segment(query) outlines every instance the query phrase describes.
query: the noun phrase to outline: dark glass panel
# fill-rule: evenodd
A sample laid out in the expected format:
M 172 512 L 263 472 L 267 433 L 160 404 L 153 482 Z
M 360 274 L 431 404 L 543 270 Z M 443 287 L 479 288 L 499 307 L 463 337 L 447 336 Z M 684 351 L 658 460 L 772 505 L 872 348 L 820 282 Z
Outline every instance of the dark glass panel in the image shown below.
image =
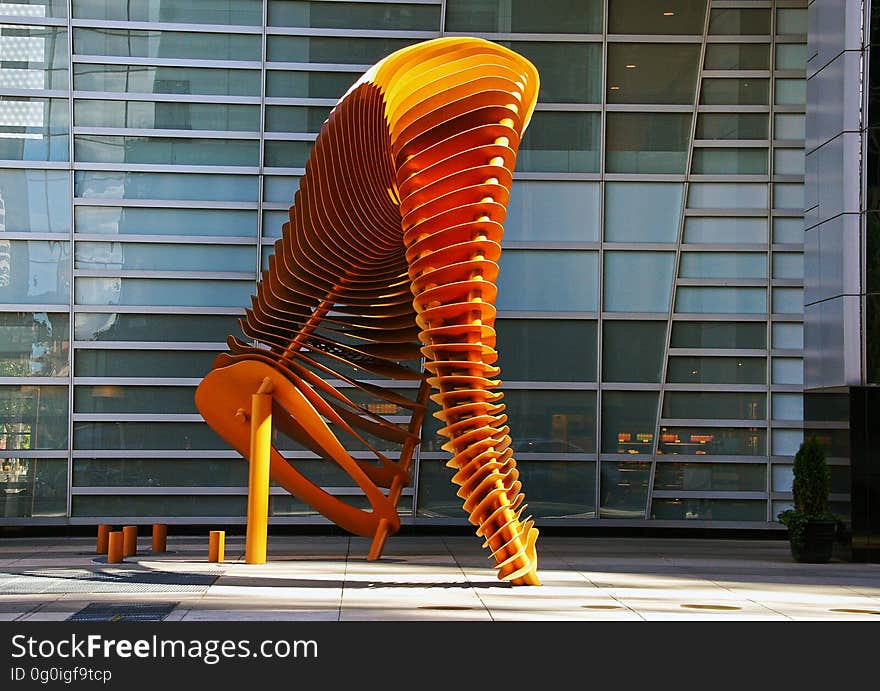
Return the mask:
M 767 114 L 759 113 L 700 113 L 698 117 L 696 132 L 696 139 L 716 140 L 739 139 L 768 139 L 769 121 Z
M 690 0 L 665 0 L 661 2 L 645 2 L 645 0 L 609 0 L 609 21 L 608 32 L 612 34 L 653 34 L 676 35 L 701 35 L 703 31 L 707 3 Z
M 666 337 L 666 321 L 644 322 L 626 321 L 604 321 L 602 382 L 659 382 Z
M 17 458 L 1 458 L 0 463 L 0 517 L 9 518 L 50 517 L 64 517 L 67 511 L 67 459 Z
M 669 391 L 664 395 L 663 418 L 698 419 L 736 419 L 759 420 L 766 419 L 766 394 L 757 392 L 701 392 Z
M 766 465 L 762 463 L 657 463 L 654 485 L 654 490 L 711 491 L 766 491 L 767 479 Z
M 766 520 L 766 501 L 756 500 L 708 499 L 688 498 L 686 499 L 654 499 L 652 503 L 652 518 L 662 520 L 750 521 L 758 522 Z
M 759 357 L 722 357 L 678 356 L 669 358 L 667 377 L 667 382 L 676 383 L 719 383 L 762 384 L 766 383 L 766 359 Z
M 0 377 L 49 376 L 66 376 L 69 372 L 69 315 L 52 313 L 5 312 L 0 314 Z
M 500 354 L 498 364 L 502 369 L 502 376 L 505 381 L 575 381 L 592 382 L 596 380 L 596 360 L 597 344 L 596 323 L 592 321 L 570 320 L 513 320 L 501 319 L 496 322 L 497 340 L 496 348 Z
M 68 442 L 68 388 L 64 386 L 2 385 L 0 389 L 0 449 L 11 450 L 53 450 L 66 449 Z
M 743 44 L 713 43 L 707 45 L 705 63 L 705 70 L 769 70 L 770 56 L 770 45 L 766 43 Z
M 546 0 L 540 4 L 530 0 L 446 0 L 446 30 L 455 32 L 540 33 L 602 33 L 602 28 L 603 0 Z
M 766 430 L 755 428 L 676 427 L 675 427 L 661 427 L 657 453 L 671 455 L 735 455 L 762 456 L 766 454 Z
M 647 462 L 601 462 L 600 507 L 600 518 L 610 518 L 642 519 L 645 515 L 651 464 Z
M 607 114 L 607 139 L 606 168 L 608 172 L 633 173 L 684 173 L 691 122 L 691 113 L 632 113 L 614 112 Z
M 644 453 L 649 454 L 653 452 L 653 444 L 657 413 L 658 393 L 650 391 L 602 391 L 602 452 L 626 454 Z
M 764 323 L 740 322 L 716 322 L 678 321 L 673 324 L 671 340 L 671 348 L 726 348 L 749 349 L 763 349 L 767 347 L 766 328 Z
M 611 43 L 608 47 L 608 87 L 607 102 L 612 103 L 645 104 L 693 104 L 700 52 L 700 46 L 696 44 Z

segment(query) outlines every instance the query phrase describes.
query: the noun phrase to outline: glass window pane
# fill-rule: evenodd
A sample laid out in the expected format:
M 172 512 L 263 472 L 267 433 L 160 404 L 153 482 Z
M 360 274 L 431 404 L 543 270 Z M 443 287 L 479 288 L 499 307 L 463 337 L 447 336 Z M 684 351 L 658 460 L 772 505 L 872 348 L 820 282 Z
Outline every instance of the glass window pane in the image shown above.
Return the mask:
M 238 516 L 246 514 L 246 498 L 238 496 L 161 495 L 141 496 L 114 495 L 74 496 L 72 500 L 72 515 L 76 517 L 130 516 L 148 518 L 153 517 L 178 516 L 182 517 L 227 516 Z
M 804 275 L 804 258 L 802 253 L 773 253 L 773 277 L 787 279 L 803 279 Z
M 391 3 L 329 2 L 312 2 L 297 0 L 274 0 L 268 4 L 268 22 L 270 26 L 303 27 L 303 28 L 382 29 L 435 31 L 439 30 L 440 10 L 439 5 Z
M 99 385 L 97 386 L 76 386 L 74 390 L 74 411 L 82 413 L 136 413 L 198 414 L 194 401 L 195 387 L 133 386 Z
M 763 244 L 767 242 L 767 220 L 763 218 L 696 217 L 690 217 L 685 220 L 684 243 L 726 243 Z
M 4 205 L 3 230 L 10 232 L 45 232 L 66 233 L 70 231 L 71 226 L 69 173 L 64 170 L 48 170 L 30 169 L 24 170 L 0 169 L 0 192 Z
M 75 376 L 83 377 L 201 377 L 211 370 L 212 364 L 218 352 L 210 350 L 202 351 L 176 350 L 115 350 L 103 349 L 77 349 L 75 353 Z
M 766 465 L 757 463 L 657 463 L 654 490 L 713 491 L 766 491 Z
M 773 430 L 772 435 L 772 455 L 794 456 L 803 440 L 803 430 Z
M 75 487 L 175 487 L 179 486 L 194 487 L 246 487 L 248 482 L 247 473 L 247 464 L 238 459 L 144 458 L 79 458 L 74 460 L 73 482 Z
M 15 304 L 65 304 L 69 303 L 70 289 L 69 242 L 53 241 L 24 241 L 0 239 L 0 303 Z
M 534 115 L 521 143 L 517 158 L 517 169 L 521 171 L 586 172 L 597 172 L 599 168 L 598 158 L 600 131 L 600 117 L 598 113 L 574 113 L 538 111 Z
M 195 422 L 75 422 L 74 427 L 74 448 L 81 450 L 85 449 L 104 450 L 151 450 L 224 450 L 229 448 L 223 440 L 215 434 L 207 424 Z
M 260 131 L 260 110 L 258 105 L 216 104 L 135 101 L 85 100 L 77 99 L 74 104 L 74 120 L 76 125 L 82 127 L 110 127 L 144 129 L 171 129 L 237 131 Z
M 766 209 L 768 205 L 768 190 L 766 184 L 760 184 L 742 183 L 738 184 L 720 183 L 693 183 L 689 185 L 688 198 L 688 207 L 700 209 L 725 208 L 757 208 Z
M 683 278 L 767 278 L 767 267 L 766 254 L 762 253 L 701 252 L 683 252 L 681 256 L 679 276 Z
M 791 492 L 793 481 L 793 465 L 788 465 L 775 464 L 771 467 L 772 477 L 772 487 L 774 492 Z
M 602 90 L 602 48 L 600 43 L 572 42 L 556 43 L 534 42 L 502 42 L 501 43 L 530 60 L 537 68 L 541 76 L 539 101 L 546 103 L 601 103 Z
M 298 190 L 300 178 L 288 176 L 272 176 L 266 175 L 264 178 L 263 195 L 266 202 L 282 202 L 288 204 L 292 204 L 296 190 Z M 505 232 L 508 233 L 509 229 L 505 226 Z M 510 211 L 508 209 L 508 219 L 510 215 Z
M 77 197 L 99 199 L 124 199 L 230 201 L 258 201 L 258 180 L 257 176 L 159 173 L 144 173 L 117 171 L 76 171 L 75 176 L 75 193 Z M 170 222 L 170 218 L 156 219 L 156 225 L 160 226 Z M 226 210 L 216 213 L 237 215 L 241 212 L 233 210 Z M 193 209 L 174 209 L 175 214 L 185 213 Z M 221 219 L 215 219 L 209 225 L 217 224 Z M 126 213 L 139 213 L 130 208 Z M 77 212 L 84 211 L 81 206 Z M 190 221 L 190 225 L 199 225 Z M 192 232 L 187 234 L 201 234 Z
M 125 65 L 78 64 L 74 68 L 74 89 L 82 91 L 99 91 L 156 94 L 186 94 L 247 96 L 260 97 L 260 74 L 259 70 Z
M 776 55 L 775 68 L 779 70 L 795 70 L 804 71 L 807 60 L 807 48 L 806 44 L 776 44 Z
M 778 314 L 803 314 L 804 310 L 804 293 L 803 289 L 797 288 L 772 288 L 772 303 L 773 313 Z
M 268 167 L 295 168 L 304 168 L 314 145 L 312 141 L 270 141 L 264 143 L 264 165 Z
M 662 417 L 669 419 L 727 419 L 762 420 L 766 419 L 766 393 L 667 391 L 664 396 Z
M 666 321 L 644 322 L 626 321 L 604 321 L 602 378 L 603 382 L 659 382 L 666 339 Z
M 689 498 L 675 499 L 659 498 L 652 501 L 651 518 L 659 520 L 692 520 L 715 521 L 747 521 L 762 522 L 766 521 L 766 500 L 760 500 Z
M 765 35 L 770 33 L 770 9 L 724 8 L 722 9 L 713 9 L 710 14 L 709 33 L 716 35 Z
M 804 185 L 796 183 L 774 183 L 773 188 L 773 207 L 779 209 L 789 209 L 802 210 L 804 207 Z
M 158 244 L 110 242 L 95 242 L 77 241 L 75 248 L 75 268 L 110 270 L 215 271 L 255 271 L 255 247 L 246 245 L 176 244 L 172 245 Z
M 768 118 L 766 114 L 760 113 L 699 113 L 697 122 L 696 139 L 713 140 L 719 140 L 732 139 L 736 140 L 751 139 L 768 139 Z
M 574 320 L 498 319 L 495 324 L 497 335 L 497 349 L 500 355 L 497 365 L 501 367 L 504 381 L 567 381 L 590 382 L 596 381 L 596 362 L 597 344 L 596 321 Z
M 518 454 L 529 453 L 596 453 L 596 394 L 592 391 L 535 391 L 507 390 L 503 401 L 507 406 L 506 412 L 513 439 L 513 448 Z
M 607 102 L 612 103 L 669 104 L 693 104 L 700 52 L 700 45 L 694 44 L 609 43 L 608 48 Z
M 16 2 L 4 3 L 3 12 L 5 15 L 25 17 L 56 17 L 63 18 L 67 16 L 67 4 L 66 0 L 16 0 Z
M 776 114 L 774 117 L 774 138 L 782 140 L 784 139 L 801 140 L 805 139 L 805 116 L 801 114 Z
M 602 33 L 603 0 L 550 0 L 538 6 L 531 0 L 446 0 L 446 31 L 516 33 Z
M 266 81 L 266 96 L 271 97 L 300 98 L 323 98 L 340 99 L 361 75 L 353 72 L 312 72 L 296 70 L 285 71 L 275 70 L 268 70 Z
M 656 34 L 679 35 L 702 35 L 705 16 L 705 3 L 697 3 L 686 0 L 666 0 L 662 3 L 653 3 L 647 4 L 642 0 L 609 0 L 609 34 Z
M 609 242 L 666 242 L 673 243 L 677 241 L 682 202 L 682 185 L 677 183 L 647 183 L 607 182 L 606 187 L 606 223 L 605 239 Z
M 605 255 L 604 280 L 605 278 L 604 307 L 605 311 L 624 312 L 668 312 L 671 292 L 674 257 L 674 253 L 667 252 L 607 251 Z
M 758 78 L 704 78 L 702 83 L 700 103 L 704 105 L 767 105 L 769 96 L 769 80 Z
M 766 430 L 754 428 L 681 427 L 661 427 L 658 453 L 669 455 L 734 455 L 761 456 L 766 454 Z
M 804 105 L 806 102 L 806 80 L 802 79 L 775 79 L 775 104 L 780 105 Z
M 68 66 L 67 29 L 48 26 L 0 25 L 0 41 L 2 41 L 4 56 L 3 65 L 0 71 L 0 89 L 66 90 L 68 86 Z
M 684 173 L 690 135 L 691 113 L 633 113 L 613 112 L 607 114 L 607 139 L 606 168 L 607 172 L 632 173 Z
M 772 326 L 772 342 L 773 348 L 788 349 L 803 349 L 803 325 L 794 323 L 774 323 Z
M 0 389 L 0 448 L 7 450 L 53 450 L 66 449 L 68 440 L 68 388 L 64 386 L 40 386 L 26 385 L 18 386 L 2 385 Z
M 803 244 L 804 240 L 804 223 L 802 218 L 773 218 L 773 243 L 784 243 Z
M 777 11 L 776 34 L 780 35 L 807 34 L 807 10 L 800 8 L 779 8 Z
M 144 31 L 109 28 L 81 29 L 76 28 L 73 35 L 74 54 L 82 55 L 219 60 L 256 61 L 261 60 L 261 37 L 253 34 L 163 31 Z
M 497 305 L 499 310 L 597 311 L 598 305 L 598 254 L 594 252 L 566 251 L 506 250 L 501 257 L 501 271 L 499 275 Z
M 79 341 L 148 341 L 225 342 L 227 335 L 239 333 L 238 316 L 228 315 L 180 315 L 158 314 L 97 313 L 76 312 L 74 319 L 74 329 L 75 339 Z
M 203 0 L 175 0 L 171 3 L 152 0 L 127 0 L 123 3 L 108 3 L 104 0 L 73 0 L 73 16 L 78 18 L 116 20 L 145 21 L 157 21 L 177 23 L 196 23 L 238 25 L 260 25 L 262 21 L 262 8 L 259 0 L 212 0 L 208 3 Z
M 43 517 L 65 517 L 67 512 L 67 459 L 19 458 L 5 458 L 0 461 L 0 515 L 12 518 Z
M 266 106 L 266 131 L 275 132 L 310 133 L 318 133 L 330 112 L 331 108 L 322 106 Z
M 667 383 L 706 383 L 729 384 L 766 384 L 766 357 L 724 357 L 702 356 L 676 356 L 668 358 Z
M 77 206 L 75 210 L 76 230 L 80 233 L 180 235 L 239 236 L 256 237 L 257 211 L 237 210 L 183 209 L 163 209 L 144 207 L 119 207 Z
M 259 166 L 259 141 L 253 140 L 204 139 L 119 136 L 79 135 L 75 137 L 75 155 L 78 161 L 110 163 L 131 163 L 144 164 L 189 165 Z
M 805 169 L 805 157 L 803 149 L 774 149 L 774 173 L 781 175 L 804 175 Z
M 512 189 L 505 222 L 504 241 L 569 241 L 594 242 L 599 240 L 600 183 L 573 181 L 515 181 Z
M 643 519 L 645 515 L 651 464 L 646 462 L 605 462 L 601 462 L 600 497 L 600 518 L 622 518 Z
M 705 70 L 769 70 L 770 44 L 752 43 L 743 44 L 727 43 L 709 43 L 706 47 Z
M 696 287 L 682 286 L 677 290 L 675 312 L 680 313 L 743 313 L 754 314 L 767 312 L 767 300 L 766 289 L 761 288 Z
M 773 405 L 773 420 L 803 420 L 804 414 L 803 395 L 795 393 L 775 393 L 772 395 Z
M 281 237 L 283 224 L 289 221 L 289 211 L 263 211 L 263 222 L 262 235 L 265 237 Z M 263 248 L 264 257 L 263 266 L 266 267 L 268 260 L 264 258 L 269 255 L 266 253 L 274 250 L 271 246 Z
M 0 159 L 35 161 L 67 161 L 69 157 L 69 142 L 68 103 L 66 99 L 46 99 L 6 96 L 0 96 L 0 125 L 3 135 L 0 139 Z
M 267 59 L 271 62 L 294 62 L 372 65 L 393 52 L 418 42 L 418 39 L 371 38 L 355 37 L 303 36 L 271 36 L 267 37 Z
M 69 315 L 60 313 L 0 312 L 0 376 L 9 377 L 36 377 L 67 376 L 69 372 Z
M 736 175 L 762 175 L 767 174 L 768 164 L 768 154 L 767 149 L 753 148 L 698 148 L 694 150 L 691 173 L 721 175 L 725 174 Z
M 673 324 L 671 339 L 671 348 L 712 348 L 763 349 L 767 347 L 766 328 L 763 323 L 753 322 L 716 322 L 678 321 Z
M 243 307 L 250 303 L 250 297 L 255 291 L 255 281 L 118 278 L 101 278 L 81 277 L 76 279 L 75 298 L 77 305 L 209 306 L 226 307 Z
M 772 384 L 789 384 L 798 385 L 803 384 L 803 361 L 799 358 L 779 358 L 777 357 L 772 359 Z
M 602 391 L 602 453 L 634 454 L 638 453 L 651 454 L 653 450 L 653 443 L 659 392 L 633 391 Z

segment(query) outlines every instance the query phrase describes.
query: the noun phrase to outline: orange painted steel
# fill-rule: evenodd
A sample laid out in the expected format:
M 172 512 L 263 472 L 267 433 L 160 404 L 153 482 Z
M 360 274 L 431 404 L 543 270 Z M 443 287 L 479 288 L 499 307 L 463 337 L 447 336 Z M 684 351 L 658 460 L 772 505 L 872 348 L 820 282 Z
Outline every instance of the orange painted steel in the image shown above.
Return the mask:
M 108 524 L 100 524 L 97 531 L 96 550 L 96 554 L 107 554 L 109 546 L 109 535 L 112 530 L 112 526 Z
M 409 466 L 419 438 L 428 396 L 437 404 L 456 485 L 465 509 L 495 561 L 499 578 L 518 584 L 537 584 L 536 530 L 530 518 L 520 518 L 525 507 L 499 386 L 494 324 L 501 241 L 518 145 L 536 103 L 539 79 L 533 64 L 510 50 L 481 39 L 453 37 L 419 43 L 392 54 L 370 69 L 335 106 L 316 140 L 283 231 L 241 326 L 244 336 L 260 345 L 229 336 L 229 352 L 220 355 L 196 392 L 196 402 L 206 421 L 247 459 L 250 450 L 249 397 L 270 381 L 274 430 L 343 469 L 362 490 L 372 510 L 353 507 L 320 488 L 278 452 L 278 438 L 270 449 L 269 471 L 272 480 L 350 532 L 374 538 L 369 559 L 379 558 L 387 536 L 400 529 L 397 501 L 410 480 Z M 408 424 L 396 424 L 385 415 L 409 417 Z M 355 458 L 346 449 L 355 446 L 366 451 Z M 397 461 L 387 451 L 400 449 Z
M 123 531 L 111 531 L 108 535 L 108 542 L 107 563 L 122 563 L 124 556 L 124 538 Z

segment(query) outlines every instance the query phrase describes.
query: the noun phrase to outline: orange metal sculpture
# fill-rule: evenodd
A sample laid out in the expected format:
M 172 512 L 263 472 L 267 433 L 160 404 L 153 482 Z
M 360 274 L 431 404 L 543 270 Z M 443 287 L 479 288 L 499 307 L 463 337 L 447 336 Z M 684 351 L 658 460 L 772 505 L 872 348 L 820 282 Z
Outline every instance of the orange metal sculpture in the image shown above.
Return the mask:
M 378 559 L 387 536 L 399 530 L 398 499 L 410 479 L 409 472 L 431 387 L 441 420 L 459 497 L 495 561 L 499 578 L 518 584 L 537 584 L 536 530 L 531 519 L 519 519 L 525 507 L 497 377 L 494 322 L 500 245 L 518 144 L 535 106 L 539 81 L 534 65 L 510 50 L 479 38 L 443 38 L 414 45 L 392 54 L 368 71 L 337 104 L 318 136 L 283 231 L 241 328 L 258 346 L 229 337 L 230 352 L 220 355 L 196 392 L 197 406 L 213 429 L 252 463 L 248 528 L 262 520 L 262 546 L 255 537 L 254 561 L 265 560 L 266 484 L 255 464 L 267 467 L 272 480 L 350 532 L 374 538 L 369 558 Z M 345 470 L 363 491 L 373 510 L 367 511 L 345 503 L 305 477 L 266 440 L 269 426 Z M 366 448 L 375 460 L 355 459 L 346 448 Z M 403 427 L 383 417 L 388 412 L 410 417 Z M 397 461 L 387 457 L 391 448 L 400 449 Z M 350 385 L 336 388 L 333 379 Z

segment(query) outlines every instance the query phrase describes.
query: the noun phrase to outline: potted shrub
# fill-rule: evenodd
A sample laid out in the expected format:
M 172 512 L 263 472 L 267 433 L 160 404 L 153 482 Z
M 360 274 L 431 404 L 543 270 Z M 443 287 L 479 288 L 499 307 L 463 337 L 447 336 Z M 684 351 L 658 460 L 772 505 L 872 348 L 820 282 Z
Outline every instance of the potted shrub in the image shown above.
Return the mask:
M 801 445 L 795 457 L 793 469 L 793 499 L 794 507 L 779 514 L 778 518 L 788 529 L 792 557 L 798 562 L 823 563 L 830 561 L 837 524 L 837 517 L 828 511 L 829 472 L 824 449 L 820 441 L 814 437 L 808 437 Z

